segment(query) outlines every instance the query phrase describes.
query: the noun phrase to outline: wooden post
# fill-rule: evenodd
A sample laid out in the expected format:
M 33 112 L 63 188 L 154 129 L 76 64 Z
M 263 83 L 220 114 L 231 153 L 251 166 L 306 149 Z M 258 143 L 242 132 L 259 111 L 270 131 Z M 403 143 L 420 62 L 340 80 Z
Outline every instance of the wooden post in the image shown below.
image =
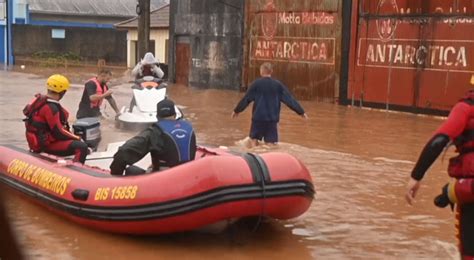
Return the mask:
M 150 0 L 138 0 L 137 13 L 139 18 L 138 21 L 138 39 L 137 43 L 138 55 L 137 60 L 140 60 L 149 49 L 150 29 Z

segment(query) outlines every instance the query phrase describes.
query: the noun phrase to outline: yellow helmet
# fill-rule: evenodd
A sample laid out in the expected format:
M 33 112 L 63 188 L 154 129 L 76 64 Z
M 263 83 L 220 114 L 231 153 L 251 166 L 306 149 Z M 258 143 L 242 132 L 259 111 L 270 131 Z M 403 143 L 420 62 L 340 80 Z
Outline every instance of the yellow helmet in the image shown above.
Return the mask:
M 474 86 L 474 75 L 472 75 L 471 78 L 470 82 L 472 86 L 473 84 Z
M 59 74 L 55 74 L 51 76 L 50 76 L 47 81 L 47 89 L 57 93 L 60 93 L 69 89 L 70 85 L 69 80 L 64 76 Z

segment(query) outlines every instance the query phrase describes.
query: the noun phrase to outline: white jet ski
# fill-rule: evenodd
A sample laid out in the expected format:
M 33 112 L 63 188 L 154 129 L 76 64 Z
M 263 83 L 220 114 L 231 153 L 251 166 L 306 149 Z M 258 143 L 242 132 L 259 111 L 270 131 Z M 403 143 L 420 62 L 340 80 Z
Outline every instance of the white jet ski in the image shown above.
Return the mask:
M 136 129 L 143 129 L 158 121 L 156 115 L 157 114 L 156 107 L 157 103 L 166 98 L 166 90 L 167 84 L 161 80 L 147 75 L 146 77 L 136 80 L 134 85 L 132 86 L 133 96 L 130 106 L 121 108 L 121 113 L 117 118 L 116 124 L 119 128 Z M 182 111 L 175 105 L 176 117 L 178 119 L 183 117 Z

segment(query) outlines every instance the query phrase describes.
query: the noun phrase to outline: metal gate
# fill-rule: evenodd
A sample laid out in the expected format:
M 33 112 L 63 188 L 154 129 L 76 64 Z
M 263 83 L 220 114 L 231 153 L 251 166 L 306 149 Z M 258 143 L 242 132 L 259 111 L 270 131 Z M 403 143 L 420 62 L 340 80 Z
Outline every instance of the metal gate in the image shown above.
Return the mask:
M 390 109 L 445 114 L 460 97 L 470 88 L 469 80 L 474 71 L 474 2 L 470 0 L 360 0 L 353 3 L 353 18 L 350 78 L 347 100 L 353 103 Z

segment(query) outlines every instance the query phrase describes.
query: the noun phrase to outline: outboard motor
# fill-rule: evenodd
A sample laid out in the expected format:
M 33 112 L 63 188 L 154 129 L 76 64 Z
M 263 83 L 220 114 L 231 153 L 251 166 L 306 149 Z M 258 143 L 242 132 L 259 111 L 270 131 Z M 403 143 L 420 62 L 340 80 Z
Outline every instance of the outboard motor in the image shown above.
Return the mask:
M 73 125 L 74 134 L 80 136 L 93 151 L 96 151 L 101 139 L 100 121 L 100 117 L 88 117 L 86 118 L 82 118 L 77 120 Z

